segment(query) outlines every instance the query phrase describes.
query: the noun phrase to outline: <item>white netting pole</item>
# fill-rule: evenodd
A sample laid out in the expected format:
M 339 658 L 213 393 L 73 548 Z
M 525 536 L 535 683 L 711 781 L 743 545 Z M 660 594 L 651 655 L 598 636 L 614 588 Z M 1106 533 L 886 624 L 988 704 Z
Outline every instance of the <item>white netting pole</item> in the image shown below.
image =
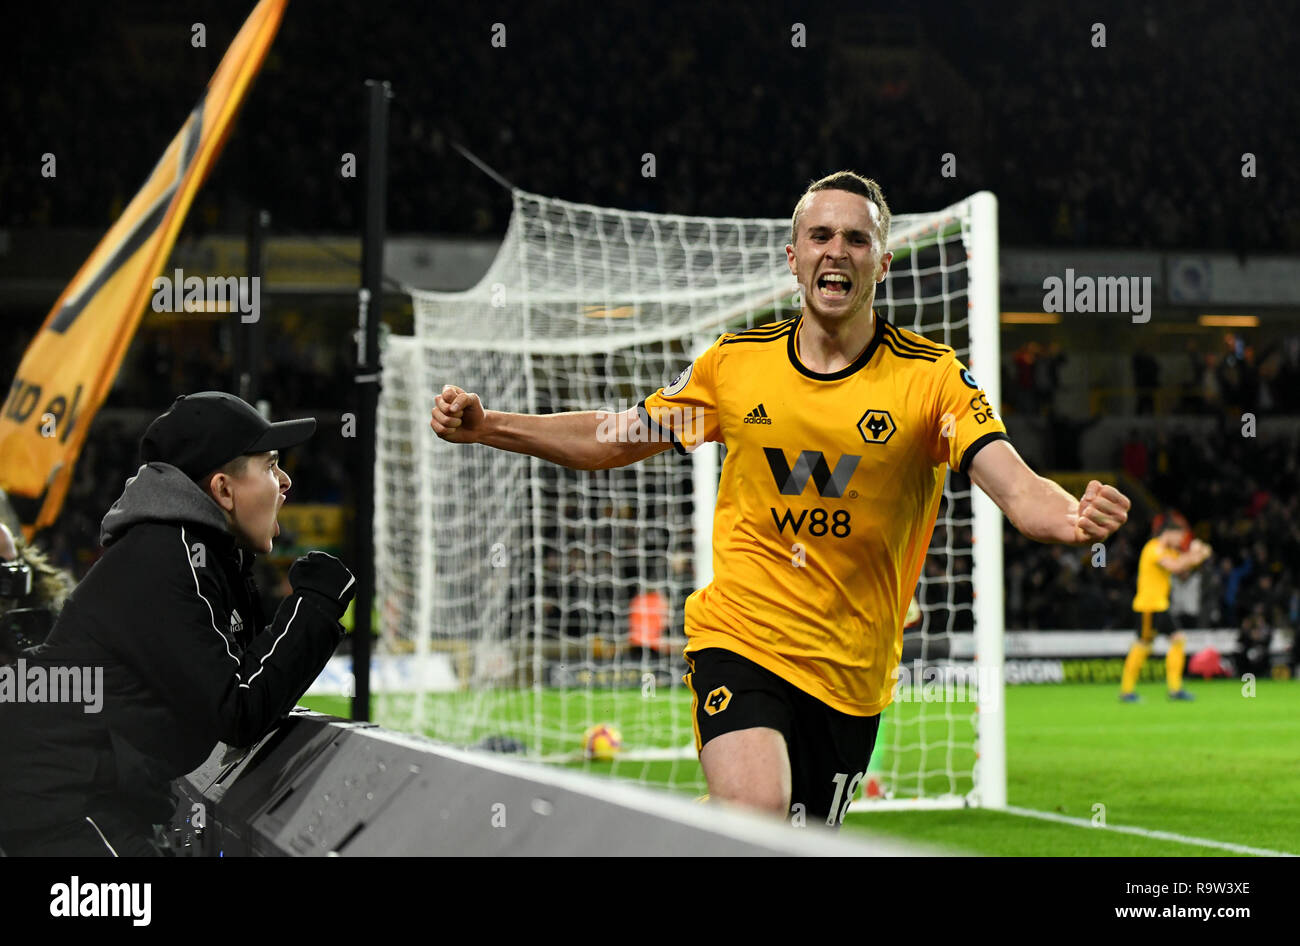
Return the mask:
M 419 682 L 412 697 L 412 729 L 421 733 L 426 726 L 427 692 L 423 683 L 434 630 L 436 597 L 446 591 L 437 584 L 438 551 L 435 541 L 434 485 L 431 476 L 417 476 L 418 504 L 421 559 L 417 566 L 420 570 L 420 583 L 426 593 L 419 596 L 415 656 L 415 666 Z M 426 470 L 434 459 L 433 431 L 426 424 L 420 399 L 413 395 L 407 405 L 412 440 L 411 449 L 415 455 L 422 458 L 421 468 Z M 416 352 L 411 365 L 413 392 L 428 392 L 435 382 L 428 374 L 424 352 L 422 348 Z
M 1004 630 L 1002 514 L 993 501 L 979 489 L 972 489 L 973 534 L 973 572 L 976 660 L 979 701 L 976 791 L 980 807 L 1003 808 L 1007 803 L 1003 636 Z M 1000 412 L 1000 321 L 997 201 L 991 192 L 981 192 L 971 197 L 971 241 L 969 262 L 970 370 L 980 380 L 990 401 Z
M 545 723 L 543 708 L 543 658 L 546 581 L 544 566 L 546 556 L 541 475 L 540 467 L 543 461 L 531 456 L 526 458 L 529 472 L 529 491 L 531 510 L 532 552 L 531 557 L 535 592 L 531 602 L 531 627 L 525 637 L 530 658 L 532 705 L 532 752 L 539 757 L 543 751 L 543 731 Z M 523 412 L 531 414 L 539 411 L 533 360 L 527 353 L 522 358 L 526 387 L 526 405 Z M 525 304 L 524 308 L 526 315 L 531 307 Z

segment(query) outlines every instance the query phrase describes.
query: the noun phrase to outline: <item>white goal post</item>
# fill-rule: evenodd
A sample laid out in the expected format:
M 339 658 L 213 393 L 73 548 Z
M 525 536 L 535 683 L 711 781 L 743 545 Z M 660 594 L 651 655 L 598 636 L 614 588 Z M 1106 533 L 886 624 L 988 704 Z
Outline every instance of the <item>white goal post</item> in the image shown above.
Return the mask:
M 376 684 L 376 720 L 459 745 L 508 751 L 698 793 L 705 788 L 694 758 L 690 698 L 681 680 L 684 599 L 710 578 L 712 519 L 721 448 L 710 443 L 685 460 L 670 451 L 624 469 L 581 473 L 487 447 L 447 445 L 428 428 L 432 397 L 447 382 L 478 392 L 489 408 L 530 413 L 627 409 L 667 382 L 718 335 L 795 315 L 795 284 L 785 264 L 789 219 L 704 218 L 619 211 L 514 191 L 514 213 L 497 259 L 477 286 L 459 294 L 409 290 L 416 315 L 412 337 L 389 336 L 384 353 L 376 468 L 376 579 L 383 659 L 400 668 Z M 996 507 L 958 474 L 950 474 L 917 596 L 921 620 L 905 634 L 904 661 L 932 676 L 975 678 L 979 691 L 935 702 L 919 679 L 886 714 L 879 745 L 881 798 L 858 807 L 1004 806 L 1006 802 L 1002 684 L 1002 518 Z M 890 246 L 896 256 L 875 305 L 891 322 L 956 349 L 997 405 L 1000 385 L 996 199 L 984 192 L 937 212 L 894 215 Z M 624 744 L 611 762 L 584 757 L 583 732 L 598 723 L 617 728 Z M 953 655 L 975 652 L 977 672 Z

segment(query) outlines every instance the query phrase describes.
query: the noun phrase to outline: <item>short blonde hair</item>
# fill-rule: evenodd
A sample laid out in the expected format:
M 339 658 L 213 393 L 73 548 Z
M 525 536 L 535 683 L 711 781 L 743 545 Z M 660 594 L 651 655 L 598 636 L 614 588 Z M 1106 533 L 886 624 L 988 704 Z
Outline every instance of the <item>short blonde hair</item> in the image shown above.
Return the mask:
M 851 171 L 844 170 L 826 176 L 810 184 L 797 203 L 792 217 L 791 230 L 791 246 L 796 243 L 799 219 L 812 195 L 818 191 L 831 190 L 841 190 L 863 196 L 876 205 L 879 210 L 882 244 L 887 247 L 891 220 L 891 213 L 880 186 L 877 182 Z

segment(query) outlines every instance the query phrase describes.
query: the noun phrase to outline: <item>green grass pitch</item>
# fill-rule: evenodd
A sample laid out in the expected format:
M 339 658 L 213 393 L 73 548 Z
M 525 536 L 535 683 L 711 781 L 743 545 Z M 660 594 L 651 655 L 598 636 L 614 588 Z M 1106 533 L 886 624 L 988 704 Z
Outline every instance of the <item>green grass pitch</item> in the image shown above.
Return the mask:
M 1162 684 L 1140 684 L 1141 703 L 1120 704 L 1113 685 L 1079 684 L 1008 687 L 1006 694 L 1009 805 L 1093 821 L 1103 812 L 1106 826 L 1126 826 L 1300 855 L 1300 821 L 1294 802 L 1300 795 L 1300 689 L 1295 682 L 1262 680 L 1250 697 L 1236 681 L 1189 682 L 1196 702 L 1168 702 Z M 1221 856 L 1231 851 L 978 809 L 949 811 L 852 813 L 845 830 L 859 828 L 967 852 L 986 855 Z M 472 718 L 518 719 L 521 735 L 533 732 L 531 720 L 545 719 L 539 750 L 550 756 L 575 750 L 586 719 L 614 722 L 622 728 L 630 751 L 653 732 L 674 734 L 669 744 L 689 740 L 689 697 L 677 688 L 650 702 L 634 691 L 597 693 L 544 691 L 540 708 L 531 692 L 516 691 L 496 697 L 509 703 L 487 714 L 480 702 Z M 694 759 L 604 763 L 571 761 L 566 764 L 594 773 L 619 775 L 696 794 L 703 790 L 698 764 Z M 900 703 L 886 711 L 913 742 L 922 709 L 930 717 L 933 705 Z M 409 698 L 388 698 L 377 722 L 409 730 Z M 305 697 L 304 706 L 346 717 L 349 703 L 342 697 Z M 447 709 L 466 709 L 464 694 L 439 694 L 425 700 L 447 702 Z M 926 721 L 928 742 L 944 736 L 933 724 Z M 928 789 L 941 790 L 948 780 L 931 775 Z M 488 732 L 462 733 L 461 740 L 470 743 Z M 937 761 L 932 751 L 925 768 L 933 769 Z

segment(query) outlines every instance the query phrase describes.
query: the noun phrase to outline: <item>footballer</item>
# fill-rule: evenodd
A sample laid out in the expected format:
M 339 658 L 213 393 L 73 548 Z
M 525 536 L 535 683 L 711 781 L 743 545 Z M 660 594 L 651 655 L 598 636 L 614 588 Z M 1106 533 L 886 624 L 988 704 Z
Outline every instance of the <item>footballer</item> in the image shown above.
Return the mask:
M 1187 575 L 1208 559 L 1213 552 L 1209 545 L 1194 537 L 1185 517 L 1175 511 L 1157 516 L 1153 522 L 1153 537 L 1144 545 L 1139 558 L 1136 594 L 1131 605 L 1136 619 L 1138 639 L 1131 645 L 1122 673 L 1120 699 L 1124 702 L 1139 702 L 1136 684 L 1157 632 L 1170 634 L 1170 647 L 1166 657 L 1166 682 L 1170 699 L 1188 701 L 1195 698 L 1183 688 L 1182 681 L 1185 659 L 1185 635 L 1174 626 L 1170 612 L 1171 575 Z
M 786 259 L 804 300 L 798 317 L 721 337 L 673 381 L 618 418 L 622 436 L 608 436 L 608 420 L 595 411 L 528 416 L 486 410 L 477 395 L 448 384 L 434 401 L 430 426 L 443 439 L 525 453 L 575 469 L 603 469 L 631 464 L 671 448 L 685 455 L 709 441 L 727 446 L 714 512 L 713 580 L 686 601 L 685 626 L 696 745 L 711 797 L 838 827 L 866 771 L 901 655 L 904 618 L 926 556 L 948 466 L 968 474 L 1026 537 L 1043 542 L 1086 544 L 1105 541 L 1126 520 L 1130 501 L 1113 487 L 1093 480 L 1079 499 L 1031 471 L 1009 442 L 1004 425 L 977 382 L 951 348 L 895 326 L 873 310 L 876 288 L 889 274 L 890 209 L 876 182 L 845 170 L 810 185 L 795 207 Z

